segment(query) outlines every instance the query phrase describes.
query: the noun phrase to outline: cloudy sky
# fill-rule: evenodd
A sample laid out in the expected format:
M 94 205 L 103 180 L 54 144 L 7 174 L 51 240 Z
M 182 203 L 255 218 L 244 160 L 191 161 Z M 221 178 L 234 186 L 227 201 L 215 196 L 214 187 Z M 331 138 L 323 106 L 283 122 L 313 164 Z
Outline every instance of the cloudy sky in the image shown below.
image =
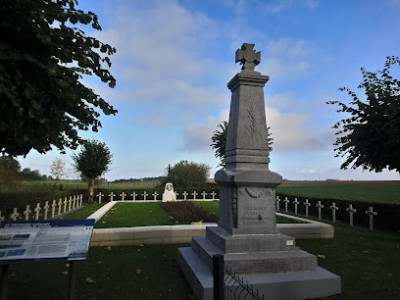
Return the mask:
M 399 175 L 393 172 L 372 173 L 359 170 L 339 170 L 343 159 L 334 157 L 333 144 L 335 137 L 331 126 L 344 116 L 336 113 L 336 107 L 324 103 L 330 99 L 350 100 L 337 89 L 346 86 L 363 95 L 357 87 L 362 80 L 360 67 L 373 72 L 383 68 L 386 56 L 400 54 L 400 1 L 390 0 L 321 1 L 315 0 L 247 1 L 225 0 L 152 1 L 138 0 L 81 0 L 77 8 L 96 12 L 103 30 L 95 33 L 88 26 L 85 30 L 86 34 L 93 35 L 117 48 L 117 53 L 111 57 L 113 63 L 111 71 L 117 81 L 117 87 L 110 89 L 95 78 L 85 79 L 85 83 L 104 96 L 120 112 L 115 116 L 101 117 L 103 127 L 98 133 L 84 132 L 83 136 L 105 142 L 114 154 L 112 168 L 106 175 L 106 179 L 137 178 L 164 175 L 166 167 L 183 159 L 211 165 L 211 178 L 219 166 L 210 145 L 212 135 L 218 124 L 229 118 L 230 92 L 226 85 L 235 74 L 240 71 L 240 66 L 234 62 L 235 51 L 245 42 L 255 44 L 255 49 L 261 52 L 261 64 L 255 69 L 271 78 L 264 88 L 266 107 L 267 123 L 271 128 L 274 140 L 270 169 L 291 180 L 337 179 L 399 179 Z M 42 155 L 32 151 L 25 159 L 19 158 L 22 168 L 39 169 L 42 174 L 50 174 L 50 165 L 57 157 L 66 162 L 67 175 L 70 179 L 79 177 L 72 167 L 71 151 L 64 156 L 55 151 Z

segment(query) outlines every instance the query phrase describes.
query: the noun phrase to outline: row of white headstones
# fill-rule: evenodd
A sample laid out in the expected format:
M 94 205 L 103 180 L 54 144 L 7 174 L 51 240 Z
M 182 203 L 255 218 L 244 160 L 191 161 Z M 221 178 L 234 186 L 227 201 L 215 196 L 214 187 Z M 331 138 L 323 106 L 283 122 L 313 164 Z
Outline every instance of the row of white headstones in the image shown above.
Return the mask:
M 156 192 L 156 191 L 149 195 L 145 190 L 142 194 L 138 194 L 135 192 L 130 193 L 132 194 L 127 194 L 123 191 L 120 195 L 120 201 L 157 201 L 162 199 L 157 197 L 161 195 Z M 209 200 L 213 201 L 219 199 L 216 199 L 217 193 L 213 191 L 208 194 L 212 197 L 207 199 L 208 192 L 203 191 L 199 193 L 195 191 L 190 194 L 184 191 L 180 200 Z M 100 192 L 96 195 L 98 199 L 98 203 L 102 203 L 103 199 L 106 196 Z M 111 192 L 108 196 L 110 201 L 117 201 L 113 199 L 118 195 Z M 180 193 L 175 192 L 177 200 Z M 142 195 L 142 199 L 140 200 L 136 197 Z M 188 198 L 191 194 L 192 198 Z M 126 197 L 131 195 L 131 198 Z M 197 196 L 202 196 L 198 199 Z
M 30 220 L 34 220 L 36 221 L 40 219 L 40 213 L 42 210 L 42 219 L 46 220 L 49 218 L 55 218 L 73 211 L 78 209 L 82 207 L 83 199 L 83 194 L 63 198 L 65 199 L 63 200 L 60 198 L 58 202 L 55 199 L 49 206 L 49 201 L 46 201 L 42 208 L 40 203 L 36 204 L 32 212 L 30 205 L 26 205 L 26 207 L 22 214 L 24 216 L 22 219 L 27 221 Z M 20 214 L 18 211 L 18 208 L 13 208 L 13 212 L 9 215 L 9 219 L 13 221 L 19 220 Z M 3 222 L 5 220 L 5 216 L 2 215 L 0 210 L 0 222 Z M 33 212 L 33 218 L 30 217 Z
M 369 206 L 369 209 L 364 213 L 369 216 L 369 227 L 372 231 L 374 227 L 374 222 L 373 218 L 379 214 L 374 211 L 372 206 Z M 286 196 L 284 200 L 281 200 L 277 195 L 276 202 L 277 211 L 280 211 L 280 202 L 282 201 L 284 204 L 284 211 L 288 213 L 288 205 L 290 201 Z M 349 225 L 353 227 L 353 216 L 357 211 L 350 203 L 346 210 L 349 214 Z M 339 208 L 334 201 L 329 208 L 332 212 L 332 222 L 335 223 L 336 221 L 336 212 Z M 318 210 L 318 219 L 321 220 L 322 218 L 322 210 L 325 206 L 319 200 L 315 206 Z M 307 198 L 303 204 L 305 207 L 305 216 L 308 217 L 309 215 L 309 207 L 312 205 Z M 300 203 L 296 197 L 293 201 L 294 207 L 294 212 L 296 216 L 298 213 L 298 206 Z

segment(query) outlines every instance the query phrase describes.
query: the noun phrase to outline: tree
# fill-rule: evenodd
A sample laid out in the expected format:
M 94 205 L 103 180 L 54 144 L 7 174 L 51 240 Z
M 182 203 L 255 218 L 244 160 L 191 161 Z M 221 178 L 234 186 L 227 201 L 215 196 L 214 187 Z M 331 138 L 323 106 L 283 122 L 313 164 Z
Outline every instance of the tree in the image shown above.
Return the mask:
M 365 99 L 360 99 L 356 94 L 346 87 L 338 89 L 341 91 L 345 91 L 352 99 L 349 104 L 338 101 L 329 101 L 326 103 L 340 106 L 337 112 L 342 112 L 348 115 L 348 117 L 338 122 L 332 127 L 338 131 L 335 133 L 337 137 L 334 145 L 339 147 L 334 149 L 336 153 L 335 157 L 346 157 L 346 161 L 341 165 L 341 169 L 346 169 L 351 165 L 352 170 L 358 167 L 371 171 L 380 172 L 386 168 L 400 172 L 400 80 L 393 78 L 390 74 L 391 66 L 396 64 L 400 65 L 399 57 L 387 57 L 384 69 L 380 70 L 375 73 L 369 72 L 362 68 L 363 81 L 357 88 L 364 89 Z
M 193 162 L 189 162 L 186 160 L 182 160 L 174 165 L 170 170 L 170 174 L 162 180 L 162 185 L 168 182 L 172 182 L 175 188 L 198 188 L 204 186 L 209 176 L 210 166 L 203 164 Z
M 62 161 L 62 159 L 58 158 L 51 163 L 50 170 L 51 174 L 57 182 L 58 181 L 59 181 L 64 174 L 65 172 L 64 170 L 65 166 L 65 162 Z
M 47 176 L 45 175 L 41 175 L 39 171 L 40 170 L 32 170 L 29 168 L 24 168 L 20 173 L 21 176 L 26 180 L 46 180 L 47 178 Z
M 63 153 L 65 148 L 75 149 L 84 141 L 78 134 L 78 130 L 88 130 L 97 131 L 101 124 L 98 118 L 101 110 L 105 115 L 116 114 L 116 110 L 90 88 L 84 85 L 81 81 L 85 75 L 94 75 L 111 87 L 115 86 L 116 80 L 107 69 L 112 65 L 108 55 L 114 54 L 116 49 L 92 37 L 88 36 L 74 24 L 90 25 L 94 30 L 101 30 L 96 14 L 76 9 L 77 0 L 3 0 L 0 7 L 1 20 L 0 27 L 0 151 L 11 156 L 26 155 L 32 148 L 43 154 L 55 147 Z
M 94 194 L 94 185 L 95 179 L 101 176 L 109 170 L 109 167 L 112 161 L 112 154 L 106 144 L 95 140 L 88 140 L 84 142 L 82 151 L 73 157 L 74 162 L 76 170 L 82 173 L 88 180 L 88 202 L 91 203 L 93 202 Z
M 9 170 L 17 172 L 17 173 L 20 172 L 21 167 L 19 162 L 15 159 L 11 157 L 7 156 L 1 156 L 0 159 L 0 169 L 7 170 Z
M 225 161 L 224 163 L 226 149 L 225 151 L 226 141 L 227 136 L 228 122 L 226 121 L 221 122 L 223 123 L 218 124 L 218 126 L 220 130 L 215 130 L 213 135 L 211 138 L 213 143 L 210 145 L 214 150 L 215 148 L 215 157 L 220 159 L 221 161 L 221 166 L 225 166 Z M 272 149 L 273 141 L 272 134 L 270 128 L 270 127 L 267 128 L 268 132 L 268 151 L 271 152 L 273 148 Z

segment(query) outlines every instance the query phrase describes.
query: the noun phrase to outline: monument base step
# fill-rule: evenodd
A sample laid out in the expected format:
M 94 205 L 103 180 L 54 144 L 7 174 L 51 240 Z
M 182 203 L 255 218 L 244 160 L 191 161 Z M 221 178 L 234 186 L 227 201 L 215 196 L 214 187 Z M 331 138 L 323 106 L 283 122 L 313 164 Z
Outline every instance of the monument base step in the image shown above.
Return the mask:
M 306 271 L 278 273 L 249 274 L 245 275 L 239 274 L 240 278 L 259 291 L 260 295 L 264 293 L 265 299 L 278 300 L 295 300 L 325 297 L 341 293 L 341 279 L 336 275 L 322 268 L 318 267 L 312 271 Z M 211 271 L 208 267 L 196 254 L 190 247 L 178 249 L 178 262 L 196 296 L 200 300 L 213 300 L 213 276 Z

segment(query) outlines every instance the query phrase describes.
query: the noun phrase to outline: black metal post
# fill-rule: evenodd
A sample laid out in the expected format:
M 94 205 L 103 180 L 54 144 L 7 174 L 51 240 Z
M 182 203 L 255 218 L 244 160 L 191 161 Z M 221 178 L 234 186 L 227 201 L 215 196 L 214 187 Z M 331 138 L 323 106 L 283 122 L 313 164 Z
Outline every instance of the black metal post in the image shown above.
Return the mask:
M 8 274 L 10 265 L 9 264 L 5 264 L 1 266 L 0 286 L 0 299 L 3 300 L 7 300 L 8 292 Z
M 217 255 L 213 255 L 213 277 L 214 289 L 213 287 L 214 300 L 223 300 L 224 298 L 224 262 L 223 255 L 219 254 L 215 254 Z
M 75 292 L 76 266 L 76 261 L 70 261 L 69 272 L 68 292 L 68 300 L 74 300 L 75 298 Z

